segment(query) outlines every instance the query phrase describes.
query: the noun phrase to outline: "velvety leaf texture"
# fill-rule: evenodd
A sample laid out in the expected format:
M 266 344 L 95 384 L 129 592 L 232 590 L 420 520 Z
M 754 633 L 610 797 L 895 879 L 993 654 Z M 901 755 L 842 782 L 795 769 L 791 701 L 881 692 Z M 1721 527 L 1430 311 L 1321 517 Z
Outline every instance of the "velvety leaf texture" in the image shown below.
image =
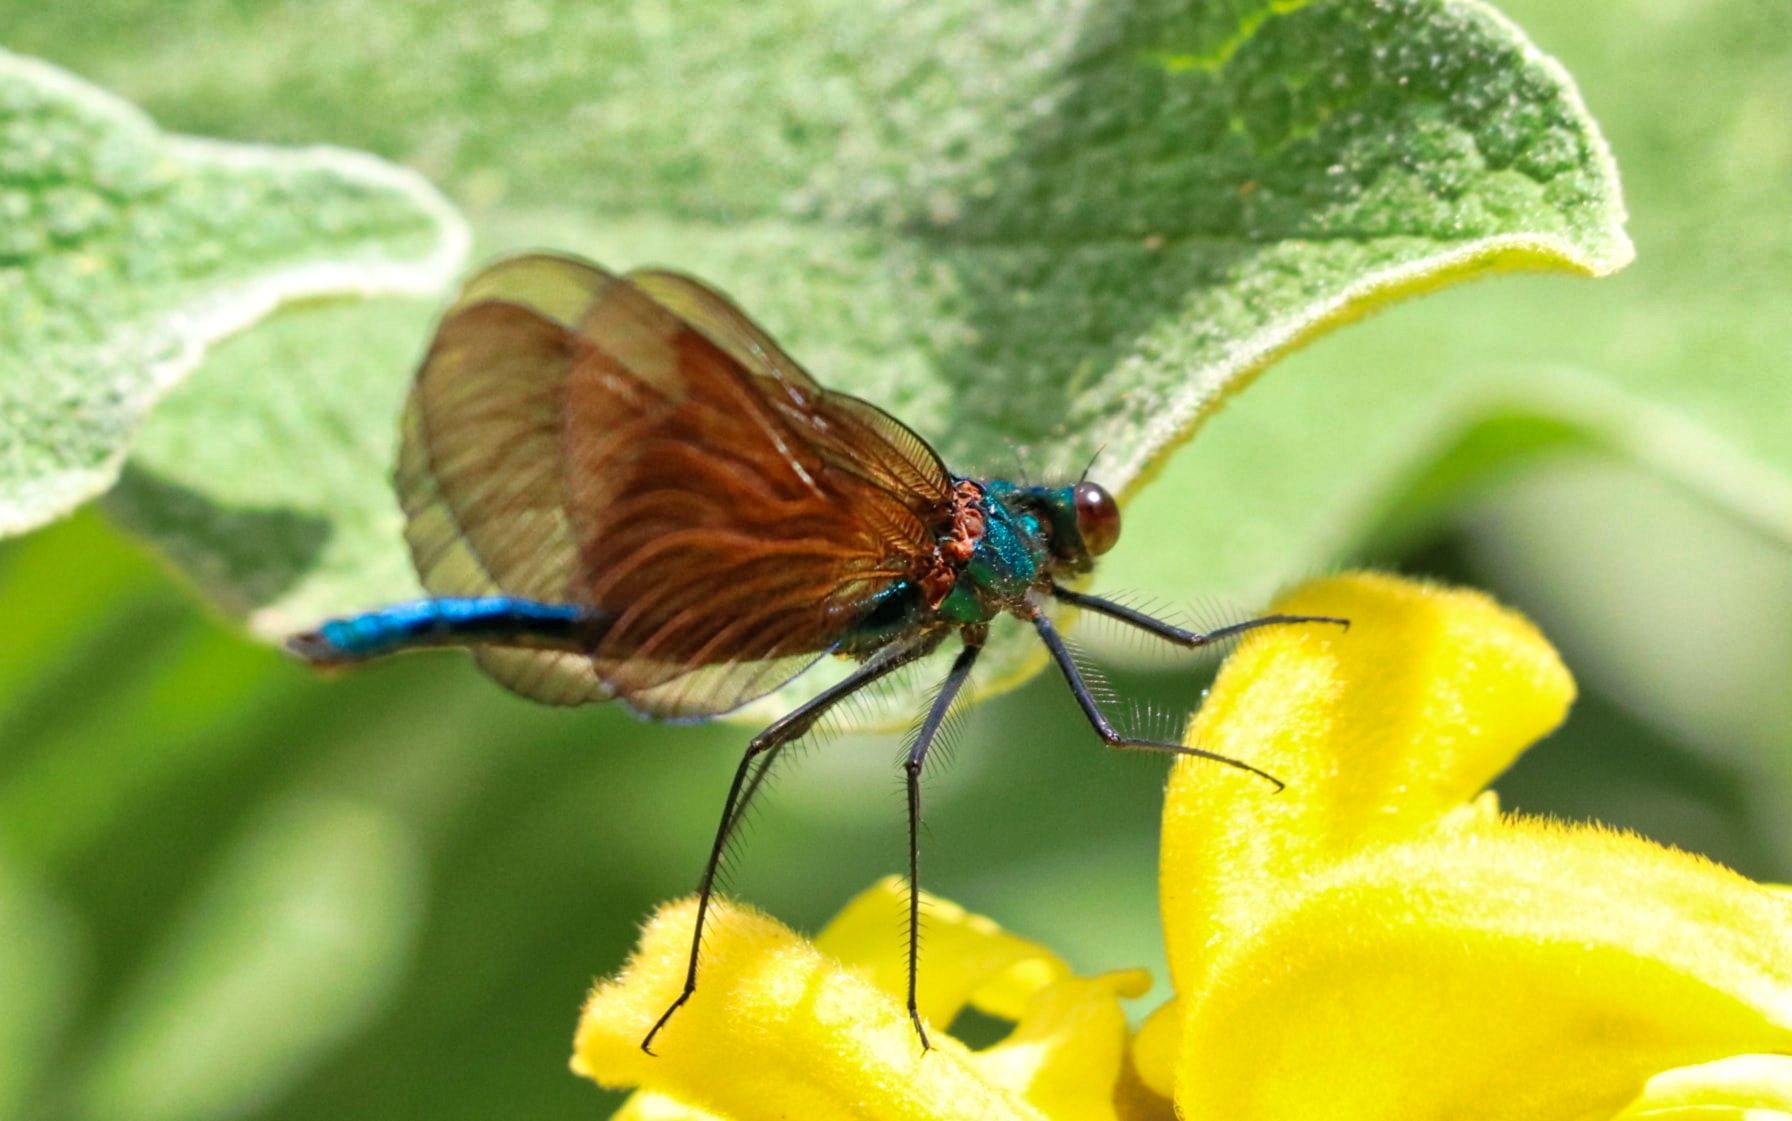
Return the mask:
M 465 249 L 464 227 L 446 203 L 419 178 L 361 155 L 335 150 L 281 151 L 164 135 L 130 105 L 45 64 L 0 51 L 0 530 L 0 534 L 32 528 L 106 489 L 115 479 L 133 433 L 155 401 L 200 361 L 206 345 L 249 324 L 283 301 L 338 292 L 433 291 L 451 274 Z
M 1630 259 L 1613 163 L 1567 76 L 1492 9 L 1467 0 L 1341 0 L 1300 4 L 1051 4 L 994 12 L 970 3 L 650 7 L 550 4 L 457 10 L 417 4 L 213 23 L 206 32 L 237 44 L 222 67 L 179 80 L 120 67 L 159 111 L 223 134 L 258 127 L 364 145 L 422 166 L 468 207 L 488 249 L 540 244 L 586 253 L 616 268 L 658 262 L 701 274 L 731 293 L 826 384 L 861 394 L 904 418 L 964 474 L 1073 475 L 1099 451 L 1095 477 L 1127 493 L 1228 394 L 1300 341 L 1396 297 L 1489 269 L 1552 268 L 1597 276 Z M 397 400 L 428 329 L 424 304 L 297 310 L 223 348 L 153 421 L 111 510 L 186 568 L 206 591 L 270 638 L 329 614 L 413 594 L 387 489 Z M 1012 680 L 1031 646 L 999 634 L 982 679 Z M 331 13 L 361 30 L 347 40 Z

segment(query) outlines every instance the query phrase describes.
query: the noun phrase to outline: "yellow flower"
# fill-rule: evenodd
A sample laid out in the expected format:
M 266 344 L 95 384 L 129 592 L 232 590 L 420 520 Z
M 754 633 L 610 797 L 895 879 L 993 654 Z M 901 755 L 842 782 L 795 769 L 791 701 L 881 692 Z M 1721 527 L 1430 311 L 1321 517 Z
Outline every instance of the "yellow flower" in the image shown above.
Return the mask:
M 1283 627 L 1245 644 L 1224 668 L 1188 742 L 1249 761 L 1289 781 L 1277 797 L 1246 775 L 1184 759 L 1173 770 L 1165 806 L 1160 888 L 1175 997 L 1129 1041 L 1118 998 L 1140 991 L 1134 972 L 1081 979 L 1051 953 L 947 904 L 933 902 L 923 977 L 924 1015 L 942 1029 L 966 1002 L 1017 1024 L 1003 1044 L 973 1052 L 939 1031 L 937 1051 L 922 1056 L 902 1009 L 899 888 L 887 882 L 854 903 L 812 944 L 750 911 L 724 910 L 706 944 L 702 988 L 667 1030 L 658 1060 L 635 1044 L 679 988 L 692 908 L 687 901 L 661 910 L 624 973 L 595 990 L 579 1028 L 574 1068 L 609 1086 L 643 1087 L 622 1114 L 632 1118 L 1136 1118 L 1225 1118 L 1458 1118 L 1655 1121 L 1792 1117 L 1792 900 L 1711 863 L 1612 831 L 1501 815 L 1483 786 L 1565 714 L 1574 686 L 1551 648 L 1527 622 L 1476 594 L 1356 574 L 1306 586 L 1277 609 L 1350 617 L 1351 630 Z
M 906 900 L 900 882 L 891 878 L 856 898 L 812 944 L 761 914 L 725 905 L 712 911 L 705 935 L 700 994 L 681 1009 L 656 1041 L 656 1057 L 639 1050 L 641 1037 L 680 989 L 695 907 L 690 899 L 663 907 L 645 929 L 638 952 L 620 976 L 595 988 L 580 1022 L 572 1068 L 612 1087 L 644 1087 L 617 1116 L 632 1121 L 696 1121 L 709 1118 L 1024 1119 L 1113 1117 L 1112 1091 L 1124 1066 L 1128 1032 L 1119 997 L 1140 995 L 1149 984 L 1142 970 L 1079 979 L 1052 953 L 942 900 L 926 899 L 927 963 L 919 995 L 923 1015 L 932 1023 L 946 1026 L 965 1004 L 1017 1024 L 1004 1043 L 978 1052 L 937 1031 L 932 1051 L 922 1054 L 904 1005 Z

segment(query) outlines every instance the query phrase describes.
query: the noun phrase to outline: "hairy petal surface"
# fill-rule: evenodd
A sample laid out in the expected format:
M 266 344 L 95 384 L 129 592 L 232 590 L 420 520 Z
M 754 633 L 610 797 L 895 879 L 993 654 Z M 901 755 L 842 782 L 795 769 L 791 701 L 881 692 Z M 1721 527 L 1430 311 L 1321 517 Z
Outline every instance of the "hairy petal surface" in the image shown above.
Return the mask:
M 1189 742 L 1252 761 L 1289 781 L 1280 797 L 1195 760 L 1178 762 L 1165 812 L 1162 902 L 1177 999 L 1146 1021 L 1132 1051 L 1141 1080 L 1188 1117 L 1452 1118 L 1569 1119 L 1651 1108 L 1650 1101 L 1738 1101 L 1777 1072 L 1663 1074 L 1740 1055 L 1792 1049 L 1792 908 L 1784 896 L 1707 861 L 1609 830 L 1502 816 L 1485 784 L 1564 715 L 1575 688 L 1552 648 L 1524 619 L 1480 596 L 1376 575 L 1353 574 L 1308 585 L 1278 605 L 1278 610 L 1348 617 L 1350 630 L 1303 625 L 1263 633 L 1227 663 Z
M 575 1042 L 574 1070 L 610 1087 L 641 1087 L 619 1115 L 637 1121 L 716 1117 L 747 1119 L 789 1117 L 1115 1119 L 1115 1088 L 1126 1060 L 1127 1027 L 1118 998 L 1142 994 L 1147 980 L 1136 970 L 1078 979 L 1052 954 L 946 902 L 925 899 L 929 937 L 923 1002 L 933 1023 L 933 1052 L 923 1055 L 903 1003 L 901 922 L 905 913 L 899 881 L 885 880 L 854 901 L 813 943 L 756 913 L 724 903 L 712 910 L 705 936 L 700 989 L 657 1039 L 655 1057 L 640 1051 L 640 1038 L 681 989 L 695 905 L 691 899 L 667 905 L 649 922 L 636 955 L 616 978 L 600 983 L 589 998 Z M 973 1052 L 943 1030 L 965 1003 L 1017 1021 L 1011 1036 L 988 1049 Z

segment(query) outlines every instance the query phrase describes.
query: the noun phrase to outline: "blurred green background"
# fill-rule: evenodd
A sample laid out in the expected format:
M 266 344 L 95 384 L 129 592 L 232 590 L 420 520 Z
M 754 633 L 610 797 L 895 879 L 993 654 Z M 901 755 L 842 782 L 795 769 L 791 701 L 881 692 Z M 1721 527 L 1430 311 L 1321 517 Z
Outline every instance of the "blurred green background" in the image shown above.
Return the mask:
M 579 1000 L 592 977 L 620 963 L 642 915 L 693 884 L 745 728 L 648 726 L 614 710 L 548 711 L 508 697 L 454 655 L 409 659 L 319 681 L 217 618 L 98 512 L 0 547 L 0 1117 L 89 1119 L 596 1117 L 611 1104 L 563 1068 Z M 1683 440 L 1673 463 L 1569 452 L 1488 481 L 1439 510 L 1409 497 L 1291 567 L 1301 571 L 1369 562 L 1481 585 L 1528 611 L 1563 649 L 1585 692 L 1569 723 L 1497 784 L 1508 806 L 1631 827 L 1767 879 L 1792 880 L 1792 548 L 1783 525 L 1750 516 L 1751 483 L 1703 488 L 1683 481 L 1733 473 L 1729 457 Z M 1524 358 L 1561 354 L 1592 368 L 1649 365 L 1667 383 L 1740 367 L 1792 438 L 1785 295 L 1792 287 L 1792 253 L 1773 255 L 1792 209 L 1792 24 L 1778 5 L 1631 0 L 1599 8 L 1521 0 L 1501 6 L 1575 74 L 1620 159 L 1640 260 L 1611 282 L 1510 278 L 1457 288 L 1343 330 L 1278 367 L 1224 410 L 1129 510 L 1125 548 L 1149 538 L 1220 556 L 1251 524 L 1211 527 L 1212 495 L 1245 510 L 1259 489 L 1280 518 L 1302 518 L 1301 496 L 1214 473 L 1202 447 L 1292 425 L 1316 459 L 1350 455 L 1332 436 L 1331 410 L 1350 406 L 1348 373 L 1369 363 L 1455 361 L 1449 338 L 1521 339 Z M 1085 970 L 1146 963 L 1163 976 L 1155 907 L 1155 832 L 1163 763 L 1099 750 L 1058 682 L 1044 678 L 972 710 L 928 788 L 925 886 L 1058 948 Z M 734 890 L 789 923 L 810 929 L 903 857 L 902 803 L 895 738 L 851 735 L 823 742 L 786 770 L 738 853 Z M 175 12 L 146 1 L 111 4 L 109 20 L 6 4 L 8 45 L 100 78 L 177 130 L 256 135 L 228 106 L 160 95 L 174 46 L 254 6 L 210 3 Z M 1197 701 L 1204 668 L 1145 657 L 1094 627 L 1091 637 L 1122 693 L 1178 714 Z M 1199 594 L 1154 572 L 1124 571 L 1133 590 L 1177 597 Z M 399 157 L 405 146 L 378 121 L 354 141 Z M 304 140 L 272 99 L 265 134 Z M 1659 329 L 1618 329 L 1625 307 L 1647 309 Z M 417 105 L 452 128 L 452 106 Z M 1764 467 L 1760 487 L 1788 486 Z

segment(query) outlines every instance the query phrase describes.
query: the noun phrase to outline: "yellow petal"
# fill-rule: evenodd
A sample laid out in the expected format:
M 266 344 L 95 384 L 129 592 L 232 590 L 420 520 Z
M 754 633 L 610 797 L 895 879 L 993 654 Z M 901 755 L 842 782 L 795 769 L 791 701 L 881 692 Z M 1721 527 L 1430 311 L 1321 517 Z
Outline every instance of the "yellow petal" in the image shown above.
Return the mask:
M 1178 1121 L 1173 1104 L 1168 1094 L 1162 1094 L 1146 1084 L 1132 1065 L 1123 1068 L 1119 1085 L 1115 1093 L 1115 1112 L 1120 1121 Z
M 575 1041 L 574 1070 L 612 1088 L 643 1088 L 628 1105 L 642 1118 L 715 1116 L 745 1121 L 761 1118 L 1109 1118 L 1126 1033 L 1116 995 L 1139 989 L 1137 976 L 1052 982 L 1032 994 L 1012 1049 L 974 1054 L 933 1024 L 933 1051 L 922 1053 L 901 1000 L 767 917 L 722 903 L 710 911 L 698 991 L 657 1038 L 653 1057 L 638 1049 L 642 1035 L 680 990 L 695 904 L 688 900 L 663 907 L 644 931 L 640 947 L 618 978 L 598 984 L 586 1006 Z M 991 982 L 1011 998 L 1016 955 L 986 954 L 984 964 L 998 972 L 962 981 L 973 992 Z M 943 924 L 962 931 L 945 942 L 978 950 L 976 931 L 1002 946 L 1011 938 L 983 920 L 957 912 L 963 921 Z M 838 945 L 859 945 L 858 922 L 882 903 L 849 910 L 829 940 Z M 950 968 L 949 955 L 930 944 L 927 965 Z M 885 928 L 884 937 L 900 944 L 900 926 Z M 1031 955 L 1043 952 L 1015 938 Z
M 1792 1055 L 1737 1055 L 1701 1065 L 1663 1072 L 1650 1080 L 1642 1094 L 1612 1121 L 1785 1121 L 1792 1118 Z
M 1560 722 L 1575 692 L 1556 653 L 1529 622 L 1479 593 L 1441 588 L 1383 575 L 1359 573 L 1313 582 L 1275 606 L 1280 611 L 1349 618 L 1349 631 L 1322 625 L 1285 626 L 1261 632 L 1230 657 L 1193 727 L 1188 743 L 1260 766 L 1289 784 L 1279 795 L 1255 777 L 1198 759 L 1179 759 L 1169 782 L 1163 828 L 1161 895 L 1172 976 L 1180 993 L 1197 987 L 1210 944 L 1247 937 L 1258 915 L 1271 911 L 1284 882 L 1366 844 L 1420 835 L 1475 794 L 1526 747 Z
M 663 1095 L 647 1091 L 637 1091 L 611 1116 L 611 1121 L 727 1121 L 711 1113 L 683 1104 Z
M 1143 1084 L 1160 1097 L 1168 1098 L 1172 1096 L 1175 1082 L 1176 1068 L 1180 1053 L 1181 1023 L 1181 1009 L 1177 1000 L 1172 998 L 1148 1016 L 1133 1039 L 1131 1056 L 1134 1068 Z
M 927 1022 L 947 1026 L 968 1001 L 985 1012 L 1011 1021 L 1020 1018 L 1034 994 L 1070 974 L 1069 966 L 1045 947 L 1005 931 L 993 921 L 923 891 L 921 901 L 924 951 L 917 981 L 917 1004 Z M 904 879 L 888 876 L 850 902 L 814 940 L 817 950 L 853 967 L 883 992 L 906 1001 L 908 896 Z
M 1052 1118 L 1082 1121 L 1116 1121 L 1115 1090 L 1126 1056 L 1127 1025 L 1118 997 L 1141 995 L 1149 986 L 1149 976 L 1134 969 L 1094 978 L 1065 978 L 1036 994 L 1008 1039 L 972 1056 L 972 1062 L 991 1082 L 1014 1091 Z
M 1247 940 L 1219 949 L 1196 999 L 1185 993 L 1175 1102 L 1185 1117 L 1375 1119 L 1414 1121 L 1472 1116 L 1494 1121 L 1612 1116 L 1657 1072 L 1741 1053 L 1792 1049 L 1792 907 L 1773 893 L 1707 861 L 1608 831 L 1510 819 L 1490 827 L 1441 829 L 1429 837 L 1371 848 L 1285 885 L 1290 896 Z

